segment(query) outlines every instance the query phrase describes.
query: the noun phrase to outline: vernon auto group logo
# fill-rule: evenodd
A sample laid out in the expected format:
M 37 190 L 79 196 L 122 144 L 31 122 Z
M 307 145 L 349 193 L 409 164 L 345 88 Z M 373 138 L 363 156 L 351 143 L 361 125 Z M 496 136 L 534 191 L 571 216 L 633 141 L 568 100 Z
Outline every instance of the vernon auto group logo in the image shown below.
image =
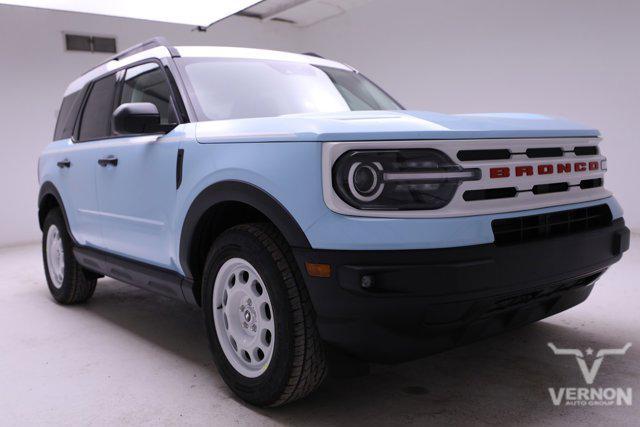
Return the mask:
M 585 382 L 591 387 L 573 387 L 549 388 L 549 392 L 553 403 L 557 406 L 563 404 L 566 406 L 628 406 L 632 405 L 632 388 L 610 387 L 604 388 L 591 386 L 594 383 L 599 370 L 606 356 L 621 356 L 626 354 L 627 350 L 631 347 L 632 343 L 627 343 L 624 347 L 615 349 L 601 349 L 594 353 L 593 349 L 587 348 L 584 353 L 579 349 L 561 349 L 556 347 L 553 343 L 549 342 L 548 345 L 555 355 L 564 356 L 573 356 L 576 360 Z M 591 360 L 591 365 L 589 365 L 587 360 Z

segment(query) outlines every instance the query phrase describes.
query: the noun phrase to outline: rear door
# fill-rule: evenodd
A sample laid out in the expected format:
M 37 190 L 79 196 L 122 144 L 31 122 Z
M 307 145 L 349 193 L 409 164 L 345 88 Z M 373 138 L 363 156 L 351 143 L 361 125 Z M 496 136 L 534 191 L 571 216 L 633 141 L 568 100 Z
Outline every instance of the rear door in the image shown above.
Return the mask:
M 173 243 L 171 228 L 176 202 L 176 173 L 178 152 L 183 139 L 170 135 L 115 135 L 101 148 L 100 159 L 112 161 L 97 170 L 96 181 L 104 250 L 165 268 L 175 268 L 175 260 L 171 258 Z M 164 70 L 156 61 L 129 67 L 123 74 L 115 105 L 136 102 L 150 102 L 156 105 L 161 116 L 161 124 L 177 123 L 173 93 Z
M 79 244 L 84 245 L 98 247 L 102 246 L 102 238 L 100 221 L 98 213 L 98 203 L 95 176 L 98 165 L 96 161 L 99 155 L 104 138 L 109 136 L 108 120 L 113 107 L 113 103 L 116 84 L 116 78 L 113 74 L 95 81 L 90 85 L 74 136 L 70 142 L 69 148 L 58 154 L 56 160 L 59 171 L 59 185 L 72 234 Z

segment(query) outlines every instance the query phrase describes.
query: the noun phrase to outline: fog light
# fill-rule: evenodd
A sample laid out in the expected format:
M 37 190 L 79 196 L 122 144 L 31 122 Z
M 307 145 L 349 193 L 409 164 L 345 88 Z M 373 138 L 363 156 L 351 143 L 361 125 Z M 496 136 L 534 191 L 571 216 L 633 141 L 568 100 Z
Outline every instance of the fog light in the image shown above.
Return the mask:
M 361 278 L 361 287 L 365 289 L 369 289 L 373 287 L 374 285 L 374 277 L 370 275 L 366 275 Z

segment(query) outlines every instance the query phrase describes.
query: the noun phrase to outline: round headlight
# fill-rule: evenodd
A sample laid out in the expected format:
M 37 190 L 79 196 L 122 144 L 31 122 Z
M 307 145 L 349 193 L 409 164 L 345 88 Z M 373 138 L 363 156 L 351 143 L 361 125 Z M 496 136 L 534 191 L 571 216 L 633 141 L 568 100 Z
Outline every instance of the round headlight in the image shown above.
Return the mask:
M 382 178 L 382 165 L 378 162 L 370 163 L 356 162 L 351 165 L 348 174 L 348 182 L 349 188 L 354 197 L 363 202 L 369 202 L 375 200 L 381 194 L 384 189 L 384 184 Z
M 444 153 L 435 149 L 425 148 L 419 149 L 353 150 L 343 153 L 332 166 L 332 180 L 333 188 L 340 199 L 356 209 L 369 210 L 426 210 L 439 209 L 447 205 L 453 198 L 459 186 L 463 181 L 480 179 L 480 169 L 466 169 L 455 163 Z

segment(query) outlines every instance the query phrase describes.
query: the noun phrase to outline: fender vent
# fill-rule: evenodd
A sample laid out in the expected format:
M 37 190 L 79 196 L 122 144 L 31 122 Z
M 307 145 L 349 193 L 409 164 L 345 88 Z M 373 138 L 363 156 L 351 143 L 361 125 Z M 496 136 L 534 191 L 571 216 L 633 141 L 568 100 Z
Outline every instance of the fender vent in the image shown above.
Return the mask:
M 492 225 L 496 245 L 514 244 L 572 234 L 604 227 L 612 224 L 612 214 L 607 204 L 583 208 L 537 215 L 493 220 Z

